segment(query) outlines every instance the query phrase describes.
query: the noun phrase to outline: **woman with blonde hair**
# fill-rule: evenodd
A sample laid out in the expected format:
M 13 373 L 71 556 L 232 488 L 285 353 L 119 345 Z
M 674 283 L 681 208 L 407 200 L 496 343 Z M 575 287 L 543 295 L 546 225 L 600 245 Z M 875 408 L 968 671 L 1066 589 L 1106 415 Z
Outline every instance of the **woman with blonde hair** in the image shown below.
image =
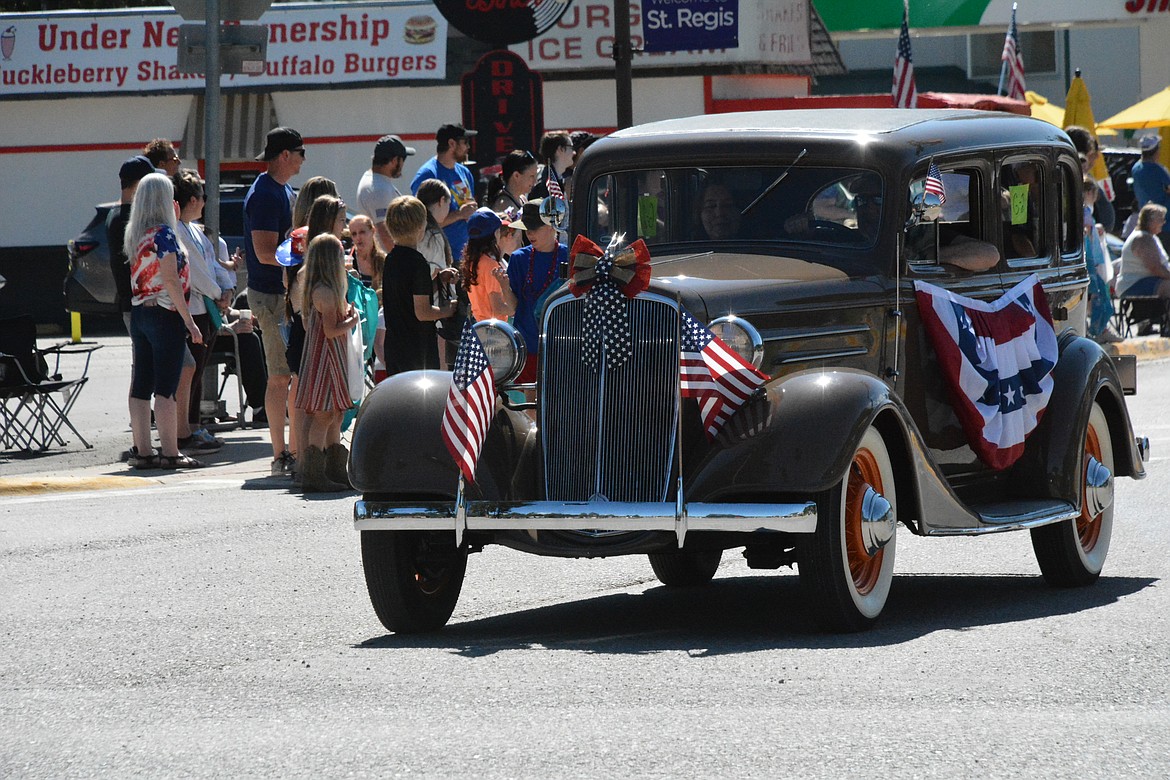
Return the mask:
M 347 377 L 347 334 L 359 321 L 359 314 L 346 299 L 347 286 L 344 250 L 339 239 L 329 232 L 311 239 L 306 255 L 301 310 L 305 319 L 306 333 L 299 385 L 294 404 L 308 416 L 309 424 L 303 459 L 303 488 L 305 492 L 328 492 L 348 489 L 344 449 L 340 441 L 342 415 L 352 405 Z
M 196 468 L 203 464 L 180 453 L 177 442 L 176 395 L 186 348 L 185 339 L 189 336 L 193 344 L 202 344 L 203 337 L 188 308 L 189 278 L 186 255 L 178 244 L 176 206 L 173 183 L 162 173 L 146 175 L 140 182 L 132 202 L 124 239 L 131 258 L 131 332 L 133 363 L 129 409 L 134 442 L 132 455 L 134 468 Z M 152 393 L 161 451 L 157 456 L 152 447 L 150 414 Z
M 1166 251 L 1157 237 L 1166 223 L 1167 209 L 1160 205 L 1150 203 L 1142 207 L 1139 213 L 1136 226 L 1123 245 L 1120 273 L 1117 283 L 1118 297 L 1137 296 L 1155 296 L 1170 299 L 1170 262 Z

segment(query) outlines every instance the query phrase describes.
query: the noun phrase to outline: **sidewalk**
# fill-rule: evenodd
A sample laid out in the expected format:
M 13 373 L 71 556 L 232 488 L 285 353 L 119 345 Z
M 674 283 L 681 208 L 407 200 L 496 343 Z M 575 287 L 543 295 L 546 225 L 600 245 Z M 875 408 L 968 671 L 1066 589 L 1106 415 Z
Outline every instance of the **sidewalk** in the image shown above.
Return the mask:
M 93 447 L 87 450 L 70 431 L 62 431 L 68 446 L 53 448 L 43 453 L 0 452 L 0 497 L 34 489 L 30 482 L 51 480 L 58 490 L 89 490 L 98 485 L 108 488 L 113 478 L 123 478 L 143 484 L 153 484 L 178 477 L 229 477 L 249 480 L 268 476 L 272 457 L 267 428 L 215 431 L 226 443 L 218 453 L 196 456 L 208 467 L 189 471 L 135 471 L 120 461 L 120 454 L 131 446 L 127 399 L 130 375 L 131 348 L 129 335 L 85 335 L 85 341 L 101 344 L 102 348 L 93 353 L 88 372 L 89 380 L 81 390 L 70 416 L 72 422 Z M 84 358 L 66 356 L 61 363 L 61 375 L 72 377 L 80 374 Z M 230 414 L 238 414 L 235 389 L 229 384 L 224 394 Z M 42 348 L 61 343 L 62 337 L 38 338 L 38 346 Z M 287 484 L 288 480 L 273 479 L 273 487 Z
M 196 456 L 208 466 L 199 470 L 168 472 L 157 471 L 137 472 L 118 459 L 131 443 L 126 402 L 130 371 L 130 338 L 124 335 L 103 336 L 90 339 L 104 346 L 93 354 L 88 380 L 71 414 L 71 420 L 94 447 L 86 450 L 68 430 L 64 434 L 69 445 L 51 449 L 44 453 L 0 452 L 0 497 L 30 490 L 43 492 L 46 479 L 58 490 L 89 490 L 114 485 L 125 486 L 138 479 L 142 485 L 178 478 L 230 478 L 248 481 L 257 480 L 257 486 L 276 488 L 288 486 L 289 480 L 268 477 L 272 455 L 267 429 L 239 429 L 215 432 L 226 443 L 218 453 Z M 1170 338 L 1147 336 L 1103 346 L 1111 354 L 1135 355 L 1139 363 L 1170 358 Z M 230 414 L 237 414 L 234 388 L 224 392 Z M 75 376 L 81 368 L 63 360 L 61 370 L 65 376 Z M 42 348 L 61 342 L 61 338 L 44 338 L 37 340 Z

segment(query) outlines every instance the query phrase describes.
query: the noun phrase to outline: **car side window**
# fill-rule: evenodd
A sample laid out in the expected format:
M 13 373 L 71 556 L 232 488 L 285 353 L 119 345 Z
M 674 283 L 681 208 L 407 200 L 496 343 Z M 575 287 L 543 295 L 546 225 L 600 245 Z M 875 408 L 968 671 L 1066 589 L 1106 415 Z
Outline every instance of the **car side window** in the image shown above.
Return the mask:
M 983 211 L 980 201 L 979 172 L 973 169 L 940 169 L 940 179 L 931 186 L 936 193 L 941 185 L 942 214 L 937 223 L 921 223 L 907 230 L 903 253 L 906 260 L 913 265 L 936 265 L 945 260 L 946 248 L 957 242 L 984 241 L 979 216 Z M 910 204 L 920 203 L 927 185 L 926 177 L 924 172 L 910 183 L 909 194 Z
M 1059 169 L 1060 234 L 1061 254 L 1066 262 L 1080 262 L 1080 255 L 1083 245 L 1083 226 L 1084 222 L 1080 199 L 1076 196 L 1081 190 L 1080 171 L 1073 168 L 1073 163 L 1062 159 Z
M 1008 260 L 1044 258 L 1048 255 L 1044 232 L 1044 172 L 1042 162 L 1035 160 L 1010 159 L 1001 165 L 999 173 L 999 185 L 1002 238 L 1001 251 Z

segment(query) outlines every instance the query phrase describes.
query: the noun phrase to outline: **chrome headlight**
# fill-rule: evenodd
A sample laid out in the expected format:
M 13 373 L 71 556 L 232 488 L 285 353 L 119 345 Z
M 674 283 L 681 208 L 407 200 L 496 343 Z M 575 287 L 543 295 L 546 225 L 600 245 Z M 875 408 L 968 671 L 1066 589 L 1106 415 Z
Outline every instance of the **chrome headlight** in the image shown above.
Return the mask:
M 716 318 L 708 325 L 709 329 L 743 359 L 758 369 L 762 362 L 764 350 L 762 337 L 756 329 L 747 321 L 734 315 Z
M 513 326 L 504 321 L 493 319 L 476 322 L 473 327 L 481 341 L 494 374 L 496 385 L 502 385 L 508 383 L 520 373 L 524 366 L 527 356 L 526 345 L 521 335 Z

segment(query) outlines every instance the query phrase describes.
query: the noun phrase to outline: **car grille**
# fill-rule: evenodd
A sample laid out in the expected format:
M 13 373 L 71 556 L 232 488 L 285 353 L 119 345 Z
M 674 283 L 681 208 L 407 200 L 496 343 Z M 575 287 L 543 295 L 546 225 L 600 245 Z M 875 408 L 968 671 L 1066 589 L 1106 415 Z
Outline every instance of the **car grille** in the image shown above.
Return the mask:
M 546 314 L 542 357 L 541 426 L 544 451 L 546 499 L 572 501 L 603 499 L 614 501 L 668 501 L 679 406 L 679 316 L 676 304 L 664 297 L 645 295 L 623 302 L 629 309 L 633 341 L 631 358 L 616 368 L 601 366 L 595 370 L 582 360 L 583 299 L 565 298 L 553 304 Z

